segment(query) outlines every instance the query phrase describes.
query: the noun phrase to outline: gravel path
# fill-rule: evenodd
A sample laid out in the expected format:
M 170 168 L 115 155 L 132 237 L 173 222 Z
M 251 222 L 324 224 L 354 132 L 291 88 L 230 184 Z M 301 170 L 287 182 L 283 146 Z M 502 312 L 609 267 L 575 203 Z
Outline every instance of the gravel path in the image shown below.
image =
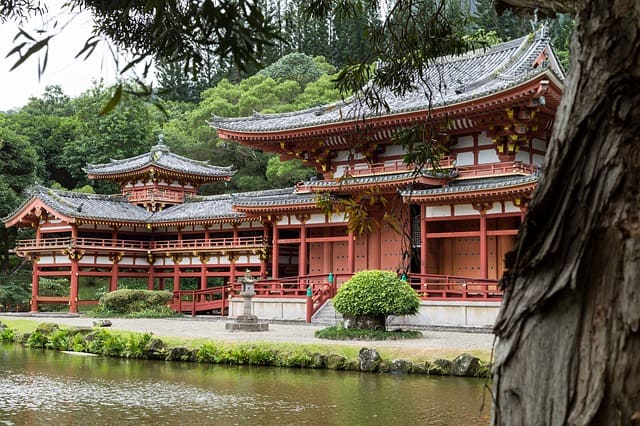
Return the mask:
M 314 332 L 324 327 L 301 324 L 269 324 L 269 330 L 265 332 L 226 331 L 225 324 L 229 319 L 195 317 L 197 318 L 160 319 L 111 319 L 112 324 L 111 329 L 139 332 L 150 332 L 157 336 L 190 338 L 204 338 L 219 341 L 238 343 L 268 342 L 273 343 L 281 342 L 287 343 L 327 345 L 363 346 L 379 348 L 394 348 L 404 351 L 426 352 L 444 350 L 462 353 L 471 350 L 491 350 L 494 337 L 491 333 L 436 331 L 422 330 L 423 338 L 392 341 L 329 341 L 314 337 Z M 0 321 L 12 319 L 26 319 L 43 322 L 51 322 L 69 326 L 92 326 L 95 318 L 79 317 L 51 316 L 39 314 L 34 315 L 0 314 Z

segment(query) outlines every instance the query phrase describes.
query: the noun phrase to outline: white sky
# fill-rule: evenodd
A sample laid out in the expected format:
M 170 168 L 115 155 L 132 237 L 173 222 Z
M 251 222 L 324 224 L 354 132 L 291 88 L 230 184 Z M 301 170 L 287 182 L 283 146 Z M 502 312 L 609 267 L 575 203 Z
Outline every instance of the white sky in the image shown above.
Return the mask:
M 112 55 L 103 42 L 85 62 L 81 58 L 75 59 L 76 54 L 83 48 L 86 39 L 91 35 L 91 18 L 87 13 L 75 17 L 72 22 L 50 41 L 48 64 L 44 74 L 38 80 L 38 58 L 34 55 L 14 70 L 10 71 L 19 56 L 6 57 L 13 47 L 13 39 L 18 32 L 18 24 L 13 22 L 0 23 L 0 112 L 23 106 L 32 96 L 39 97 L 47 86 L 56 84 L 61 86 L 66 95 L 75 96 L 90 88 L 94 81 L 102 80 L 107 84 L 115 82 L 117 75 Z M 23 25 L 24 30 L 35 37 L 34 30 L 43 26 L 43 18 L 37 18 Z M 57 13 L 59 1 L 47 2 L 50 17 Z M 58 27 L 69 18 L 64 16 L 59 18 Z

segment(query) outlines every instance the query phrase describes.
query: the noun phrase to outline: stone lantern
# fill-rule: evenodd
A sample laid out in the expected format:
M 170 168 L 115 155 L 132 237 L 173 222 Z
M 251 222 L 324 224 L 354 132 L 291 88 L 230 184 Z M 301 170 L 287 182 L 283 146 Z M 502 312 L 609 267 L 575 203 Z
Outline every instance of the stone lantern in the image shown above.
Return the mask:
M 252 299 L 255 295 L 255 289 L 254 285 L 256 280 L 251 275 L 250 270 L 247 270 L 243 278 L 239 280 L 242 286 L 240 295 L 243 299 L 243 314 L 238 316 L 234 321 L 225 324 L 226 330 L 233 331 L 268 331 L 269 324 L 259 322 L 257 316 L 253 315 L 252 310 Z

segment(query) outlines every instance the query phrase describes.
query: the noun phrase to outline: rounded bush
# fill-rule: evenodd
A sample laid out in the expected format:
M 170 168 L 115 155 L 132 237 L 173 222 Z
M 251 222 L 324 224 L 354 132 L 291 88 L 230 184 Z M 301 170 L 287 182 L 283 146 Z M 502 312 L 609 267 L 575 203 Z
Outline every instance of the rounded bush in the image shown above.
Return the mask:
M 405 282 L 399 279 L 396 275 L 388 271 L 370 270 L 357 273 L 351 279 L 341 286 L 333 300 L 333 304 L 336 310 L 343 314 L 357 316 L 369 315 L 376 316 L 401 315 L 412 315 L 418 312 L 420 301 L 416 292 Z
M 99 305 L 105 310 L 117 313 L 127 314 L 159 308 L 166 305 L 171 302 L 173 296 L 172 292 L 164 291 L 138 290 L 123 289 L 107 293 L 100 297 Z

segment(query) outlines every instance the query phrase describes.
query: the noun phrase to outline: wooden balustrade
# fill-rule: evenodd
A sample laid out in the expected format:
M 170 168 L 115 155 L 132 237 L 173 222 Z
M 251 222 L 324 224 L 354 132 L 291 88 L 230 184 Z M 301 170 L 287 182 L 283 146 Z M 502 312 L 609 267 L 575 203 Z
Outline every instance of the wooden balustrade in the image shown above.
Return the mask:
M 169 307 L 177 312 L 189 312 L 193 318 L 197 312 L 214 311 L 219 311 L 222 316 L 227 309 L 229 304 L 228 299 L 231 290 L 231 286 L 222 286 L 200 290 L 183 290 L 174 292 L 173 298 Z
M 16 244 L 15 251 L 57 249 L 76 248 L 92 248 L 111 249 L 134 250 L 177 250 L 231 248 L 260 247 L 264 245 L 264 240 L 262 236 L 253 236 L 255 237 L 224 238 L 192 239 L 156 241 L 148 241 L 113 239 L 87 238 L 81 237 L 74 239 L 69 237 L 63 238 L 43 238 L 39 240 L 34 239 L 24 240 L 19 240 Z
M 490 176 L 494 175 L 517 174 L 523 174 L 530 175 L 539 173 L 539 169 L 537 166 L 517 161 L 509 161 L 511 162 L 506 162 L 474 165 L 472 166 L 460 166 L 456 168 L 459 177 L 465 178 Z
M 354 165 L 356 166 L 350 166 L 345 169 L 344 176 L 353 176 L 372 175 L 413 171 L 416 167 L 413 165 L 407 165 L 401 160 L 398 160 L 391 162 L 370 164 L 365 167 Z M 453 167 L 454 163 L 453 157 L 446 156 L 439 160 L 437 168 L 448 168 Z
M 482 300 L 501 301 L 503 294 L 503 290 L 499 289 L 497 280 L 484 279 L 454 276 L 422 274 L 412 274 L 409 278 L 409 283 L 423 300 Z
M 128 197 L 128 201 L 133 202 L 146 201 L 150 200 L 154 201 L 165 202 L 180 203 L 184 202 L 185 195 L 183 191 L 178 191 L 162 189 L 135 189 L 137 190 L 126 191 L 122 194 Z

